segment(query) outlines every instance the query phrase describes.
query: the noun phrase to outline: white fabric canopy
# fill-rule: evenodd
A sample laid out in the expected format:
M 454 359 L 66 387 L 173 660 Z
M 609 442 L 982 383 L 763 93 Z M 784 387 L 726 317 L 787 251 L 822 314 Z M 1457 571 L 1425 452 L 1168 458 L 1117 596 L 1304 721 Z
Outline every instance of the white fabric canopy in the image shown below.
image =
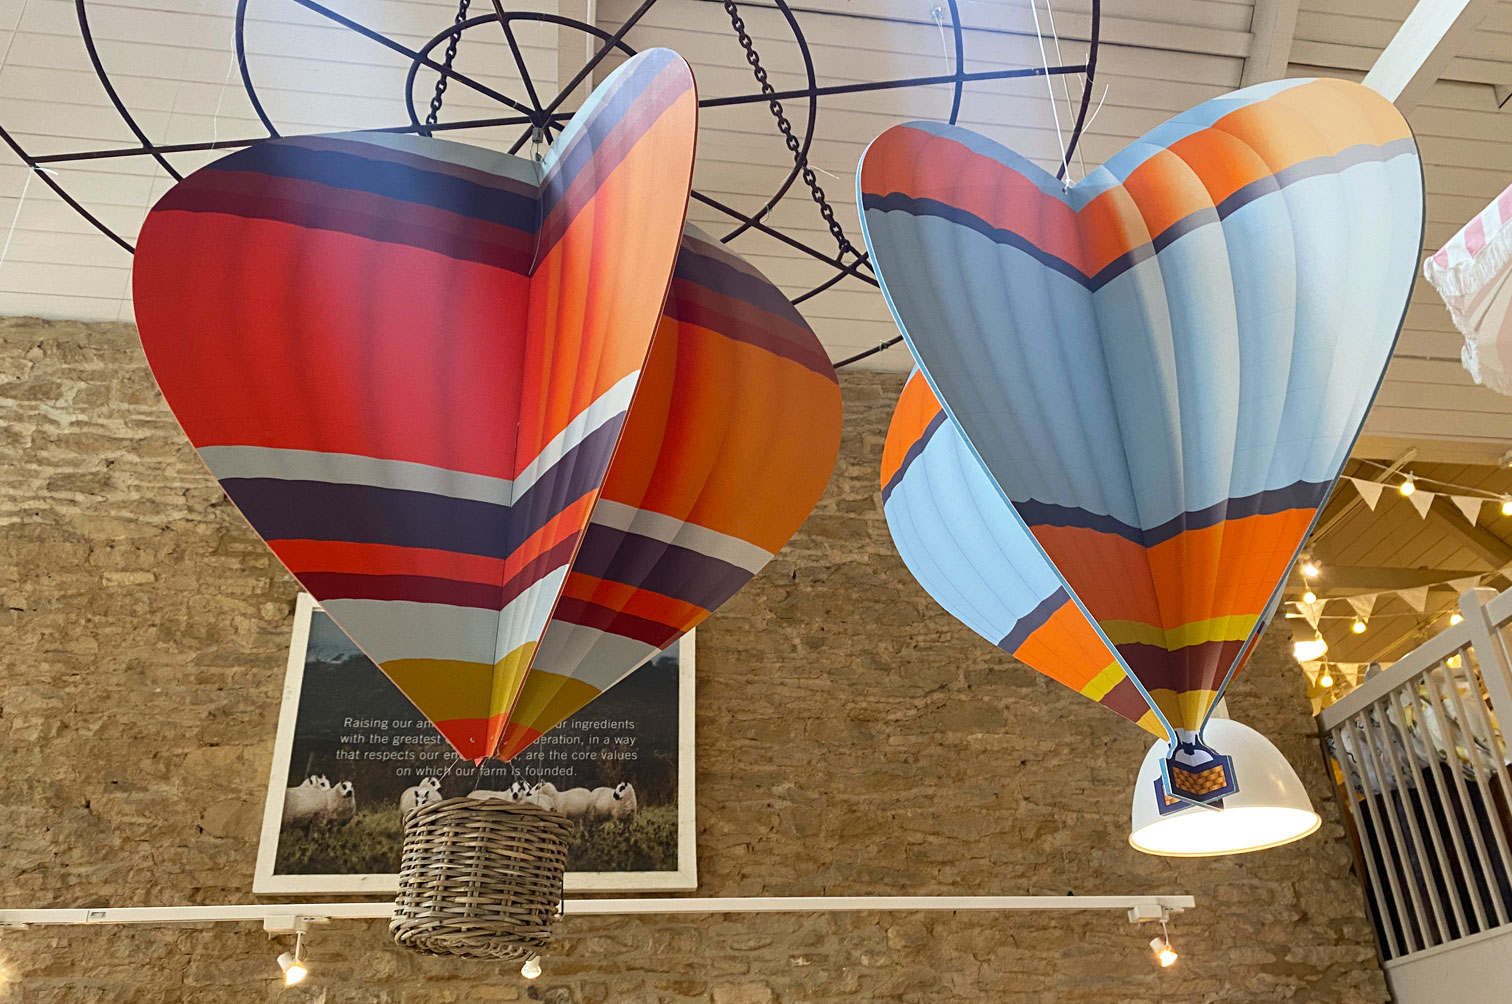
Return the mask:
M 1424 275 L 1445 300 L 1454 322 L 1467 341 L 1462 353 L 1463 364 L 1476 381 L 1502 394 L 1512 395 L 1512 185 L 1423 264 Z

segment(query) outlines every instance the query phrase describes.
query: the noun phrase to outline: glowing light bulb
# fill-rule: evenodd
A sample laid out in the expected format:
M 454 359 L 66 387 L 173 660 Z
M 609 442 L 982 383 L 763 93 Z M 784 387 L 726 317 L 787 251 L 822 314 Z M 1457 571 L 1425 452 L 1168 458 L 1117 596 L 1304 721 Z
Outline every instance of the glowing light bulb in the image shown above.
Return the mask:
M 1294 657 L 1300 662 L 1308 662 L 1318 659 L 1328 651 L 1328 645 L 1319 632 L 1313 640 L 1298 641 L 1294 643 Z
M 1456 626 L 1464 621 L 1464 619 L 1462 614 L 1458 612 L 1452 612 L 1449 618 L 1449 622 L 1450 626 Z
M 1461 664 L 1461 658 L 1459 654 L 1454 654 L 1445 661 L 1448 668 L 1455 669 L 1459 668 Z
M 1512 516 L 1512 496 L 1503 496 L 1500 509 L 1502 516 Z
M 1174 964 L 1179 958 L 1178 954 L 1170 945 L 1167 939 L 1160 937 L 1151 939 L 1150 946 L 1162 968 L 1167 968 Z
M 1401 495 L 1406 496 L 1410 496 L 1415 493 L 1416 487 L 1414 479 L 1409 475 L 1401 484 L 1398 489 Z
M 1333 687 L 1335 682 L 1333 677 L 1329 673 L 1325 672 L 1319 677 L 1318 682 L 1320 686 L 1326 689 Z
M 542 968 L 538 956 L 531 956 L 524 964 L 521 969 L 521 974 L 524 978 L 533 980 L 539 977 L 542 973 Z
M 1351 626 L 1351 631 L 1355 634 L 1364 634 L 1368 626 L 1363 619 L 1356 617 Z
M 1304 603 L 1311 604 L 1317 601 L 1316 593 L 1309 588 L 1302 596 L 1302 600 Z
M 1315 578 L 1320 574 L 1321 568 L 1315 560 L 1309 559 L 1302 563 L 1300 567 L 1301 574 L 1306 578 Z
M 278 956 L 278 964 L 283 972 L 285 986 L 292 986 L 301 982 L 308 976 L 308 969 L 301 961 L 296 958 L 294 953 L 286 952 Z

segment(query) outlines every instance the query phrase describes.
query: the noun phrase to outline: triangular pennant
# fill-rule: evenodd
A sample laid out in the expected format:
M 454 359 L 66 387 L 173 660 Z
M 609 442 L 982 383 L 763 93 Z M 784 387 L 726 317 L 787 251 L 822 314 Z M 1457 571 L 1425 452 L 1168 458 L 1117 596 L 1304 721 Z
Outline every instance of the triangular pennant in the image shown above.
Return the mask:
M 1353 483 L 1366 505 L 1373 511 L 1377 505 L 1384 487 L 1381 483 L 1365 479 L 1352 477 L 1348 479 Z
M 1481 577 L 1478 575 L 1474 576 L 1468 576 L 1448 581 L 1447 585 L 1454 591 L 1457 596 L 1479 585 Z
M 1300 664 L 1309 682 L 1315 684 L 1324 663 L 1320 660 L 1305 662 Z
M 1316 630 L 1318 626 L 1323 610 L 1327 600 L 1321 598 L 1311 603 L 1300 601 L 1295 601 L 1295 605 L 1309 625 Z
M 1477 523 L 1481 507 L 1485 499 L 1476 497 L 1455 495 L 1450 497 L 1455 506 L 1459 509 L 1468 521 L 1473 525 Z
M 1378 594 L 1372 593 L 1347 597 L 1348 602 L 1354 609 L 1357 615 L 1362 618 L 1368 618 L 1373 610 Z
M 1398 590 L 1397 595 L 1414 610 L 1420 613 L 1424 613 L 1430 586 L 1421 586 Z
M 1418 490 L 1407 497 L 1417 510 L 1420 516 L 1426 519 L 1430 508 L 1435 497 L 1435 493 Z

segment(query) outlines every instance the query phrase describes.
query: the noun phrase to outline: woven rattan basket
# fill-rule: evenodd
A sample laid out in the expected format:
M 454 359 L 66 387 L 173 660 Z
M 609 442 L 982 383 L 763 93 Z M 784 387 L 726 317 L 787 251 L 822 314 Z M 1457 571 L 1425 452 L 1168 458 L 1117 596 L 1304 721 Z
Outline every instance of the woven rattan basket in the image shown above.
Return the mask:
M 390 931 L 399 944 L 423 953 L 501 960 L 525 959 L 540 952 L 551 938 L 551 928 L 558 915 L 571 826 L 565 816 L 531 805 L 491 799 L 454 798 L 418 807 L 405 815 L 399 884 Z

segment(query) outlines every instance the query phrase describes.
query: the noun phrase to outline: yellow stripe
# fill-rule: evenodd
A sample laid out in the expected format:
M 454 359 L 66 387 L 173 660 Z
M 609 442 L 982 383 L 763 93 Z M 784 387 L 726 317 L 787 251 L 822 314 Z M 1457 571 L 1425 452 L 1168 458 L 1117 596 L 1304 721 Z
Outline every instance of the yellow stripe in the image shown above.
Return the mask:
M 1167 734 L 1158 717 L 1155 712 L 1152 710 L 1145 713 L 1139 720 L 1137 724 L 1143 729 L 1159 738 L 1167 738 Z
M 1151 697 L 1173 727 L 1194 730 L 1203 719 L 1217 698 L 1217 692 L 1213 690 L 1198 690 L 1179 693 L 1168 689 L 1157 689 L 1150 692 Z
M 1127 677 L 1122 665 L 1115 660 L 1102 670 L 1080 689 L 1080 693 L 1094 701 L 1099 701 L 1121 681 Z
M 535 640 L 520 645 L 498 662 L 494 668 L 489 707 L 489 718 L 509 712 L 514 704 L 538 644 Z
M 1129 644 L 1145 644 L 1171 651 L 1207 642 L 1242 641 L 1248 638 L 1258 619 L 1256 614 L 1234 614 L 1185 624 L 1169 629 L 1162 629 L 1157 626 L 1138 621 L 1123 620 L 1101 621 L 1098 623 L 1114 646 Z
M 529 675 L 511 716 L 514 723 L 543 733 L 583 707 L 602 692 L 582 680 L 534 668 Z

